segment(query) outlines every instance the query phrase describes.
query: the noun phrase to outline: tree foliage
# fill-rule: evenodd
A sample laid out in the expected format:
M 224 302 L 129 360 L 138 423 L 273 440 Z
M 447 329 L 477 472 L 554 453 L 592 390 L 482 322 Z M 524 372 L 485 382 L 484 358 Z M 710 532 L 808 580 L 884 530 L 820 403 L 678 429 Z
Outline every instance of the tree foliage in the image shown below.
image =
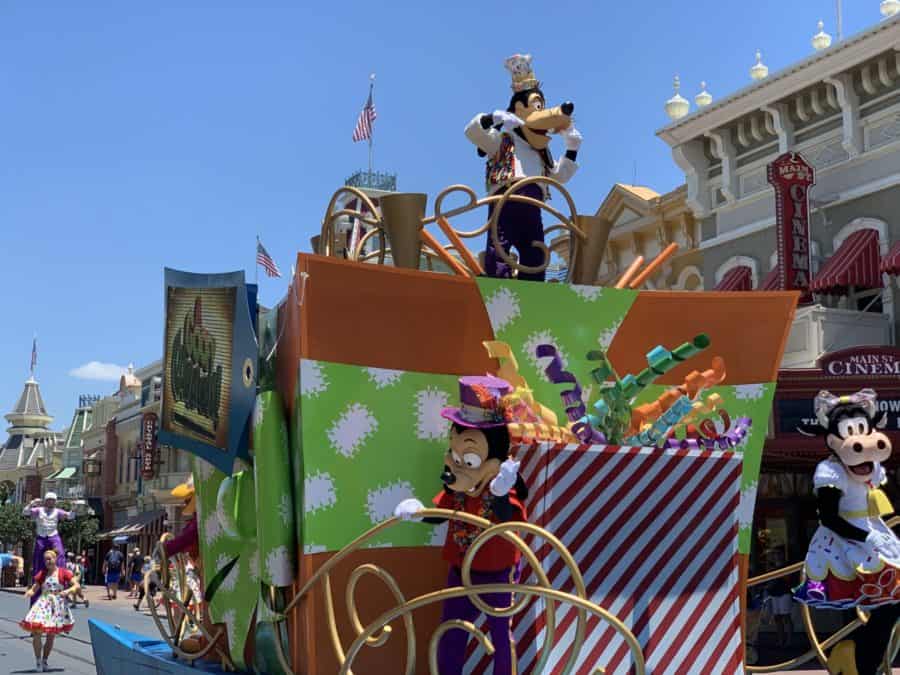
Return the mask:
M 61 520 L 59 524 L 58 530 L 66 550 L 80 553 L 76 548 L 79 544 L 79 533 L 81 538 L 80 543 L 81 549 L 92 547 L 96 541 L 96 534 L 98 530 L 98 519 L 94 516 L 88 516 L 80 512 L 78 517 L 73 521 Z M 74 507 L 71 503 L 63 501 L 59 503 L 59 507 L 68 511 Z
M 0 543 L 7 547 L 13 547 L 24 541 L 31 541 L 34 537 L 34 529 L 29 518 L 23 515 L 22 510 L 22 505 L 16 504 L 4 504 L 0 506 Z

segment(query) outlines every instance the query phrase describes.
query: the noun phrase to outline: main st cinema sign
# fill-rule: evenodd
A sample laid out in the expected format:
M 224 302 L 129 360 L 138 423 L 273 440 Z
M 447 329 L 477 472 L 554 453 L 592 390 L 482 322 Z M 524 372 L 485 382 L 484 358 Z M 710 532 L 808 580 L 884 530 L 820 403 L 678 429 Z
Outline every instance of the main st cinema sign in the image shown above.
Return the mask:
M 819 362 L 819 366 L 825 374 L 833 376 L 856 377 L 863 376 L 886 376 L 895 375 L 900 376 L 900 350 L 886 347 L 865 347 L 840 351 L 824 356 Z

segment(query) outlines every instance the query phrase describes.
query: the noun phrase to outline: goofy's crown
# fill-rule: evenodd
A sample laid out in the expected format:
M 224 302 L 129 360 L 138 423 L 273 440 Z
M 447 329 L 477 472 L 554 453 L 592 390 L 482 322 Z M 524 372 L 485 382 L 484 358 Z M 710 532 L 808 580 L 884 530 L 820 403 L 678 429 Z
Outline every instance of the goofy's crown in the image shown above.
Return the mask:
M 540 88 L 540 83 L 535 77 L 531 64 L 532 58 L 530 54 L 516 54 L 506 59 L 505 66 L 512 76 L 512 82 L 511 87 L 514 92 L 521 92 L 529 89 Z

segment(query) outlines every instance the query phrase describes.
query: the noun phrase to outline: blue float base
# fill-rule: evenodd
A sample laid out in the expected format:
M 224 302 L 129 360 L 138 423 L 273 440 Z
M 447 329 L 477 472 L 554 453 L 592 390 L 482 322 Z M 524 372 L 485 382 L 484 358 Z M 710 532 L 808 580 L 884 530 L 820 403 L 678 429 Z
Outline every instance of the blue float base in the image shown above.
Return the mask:
M 200 673 L 225 673 L 216 663 L 199 661 L 192 666 L 186 662 L 175 659 L 169 647 L 163 640 L 151 638 L 126 631 L 109 624 L 91 619 L 89 623 L 93 652 L 98 675 L 196 675 Z

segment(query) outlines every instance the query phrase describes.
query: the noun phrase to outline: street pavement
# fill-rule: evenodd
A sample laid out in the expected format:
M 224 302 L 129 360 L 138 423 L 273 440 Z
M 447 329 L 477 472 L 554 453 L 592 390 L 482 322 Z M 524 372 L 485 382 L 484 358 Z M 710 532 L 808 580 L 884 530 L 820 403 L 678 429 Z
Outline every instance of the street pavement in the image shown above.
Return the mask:
M 117 600 L 107 600 L 105 588 L 97 586 L 87 586 L 84 594 L 90 604 L 89 609 L 80 604 L 73 610 L 75 625 L 71 633 L 57 637 L 48 662 L 50 672 L 77 675 L 94 675 L 96 671 L 91 647 L 88 620 L 96 619 L 117 625 L 124 629 L 156 638 L 159 634 L 144 602 L 139 613 L 132 608 L 135 600 L 127 598 L 127 592 L 119 592 Z M 24 589 L 13 589 L 3 588 L 0 593 L 0 673 L 34 673 L 35 663 L 30 634 L 25 633 L 17 624 L 28 611 L 28 601 L 23 597 Z

